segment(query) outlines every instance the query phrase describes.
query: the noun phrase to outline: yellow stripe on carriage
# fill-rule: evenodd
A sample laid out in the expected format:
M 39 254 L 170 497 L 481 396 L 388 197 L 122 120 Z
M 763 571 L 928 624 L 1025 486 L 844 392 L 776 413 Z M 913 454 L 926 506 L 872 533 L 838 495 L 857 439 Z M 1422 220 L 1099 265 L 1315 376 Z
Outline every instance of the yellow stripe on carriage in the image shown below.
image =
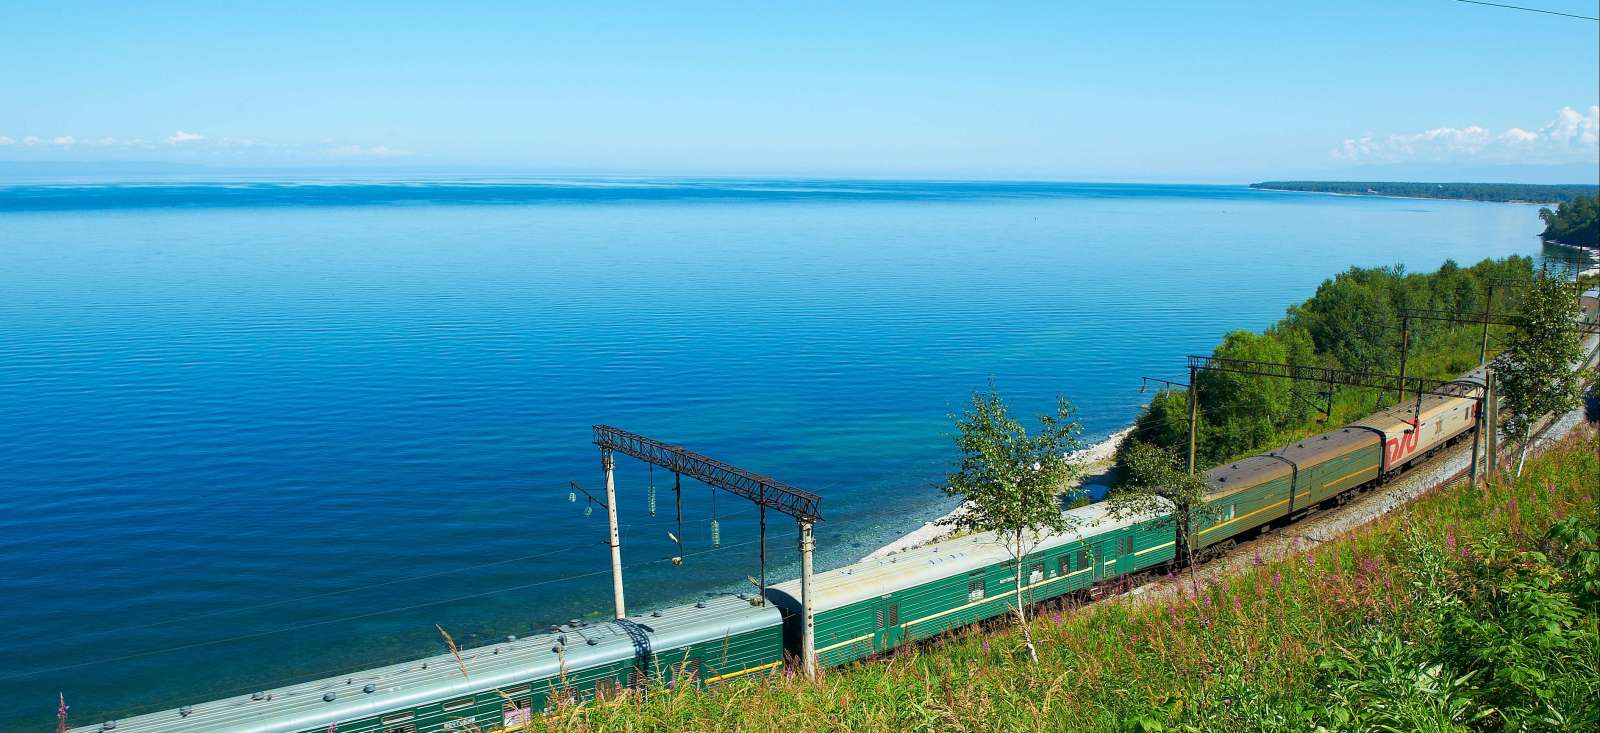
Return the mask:
M 902 628 L 932 620 L 946 615 L 964 610 L 1005 597 L 1007 595 L 1014 595 L 1014 591 L 1009 591 L 1005 594 L 990 596 L 956 607 L 924 617 L 901 623 Z M 1094 569 L 1090 567 L 1025 586 L 1021 590 L 1026 591 L 1052 583 L 1058 582 Z M 1108 564 L 1116 561 L 1110 560 Z
M 757 672 L 776 667 L 784 662 L 780 661 L 773 662 L 709 678 L 705 681 L 707 684 L 737 677 L 747 674 Z

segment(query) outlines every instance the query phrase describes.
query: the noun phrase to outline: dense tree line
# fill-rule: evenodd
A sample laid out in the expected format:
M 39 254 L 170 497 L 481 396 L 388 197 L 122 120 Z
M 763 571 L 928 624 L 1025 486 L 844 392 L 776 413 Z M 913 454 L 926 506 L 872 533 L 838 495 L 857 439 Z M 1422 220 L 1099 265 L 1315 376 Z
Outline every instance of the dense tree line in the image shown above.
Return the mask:
M 1493 283 L 1493 313 L 1504 314 L 1514 309 L 1516 294 L 1535 277 L 1533 259 L 1515 256 L 1464 267 L 1447 260 L 1435 273 L 1406 273 L 1402 267 L 1353 268 L 1323 283 L 1311 299 L 1289 308 L 1285 317 L 1260 334 L 1241 330 L 1227 334 L 1212 353 L 1217 357 L 1309 365 L 1384 373 L 1399 373 L 1403 311 L 1427 309 L 1472 314 L 1484 313 Z M 1347 387 L 1328 392 L 1318 384 L 1203 370 L 1198 379 L 1197 464 L 1202 468 L 1280 445 L 1308 434 L 1360 418 L 1397 396 L 1396 391 Z M 1482 325 L 1413 319 L 1409 325 L 1408 375 L 1449 379 L 1478 365 Z M 1136 419 L 1133 440 L 1158 444 L 1180 454 L 1187 452 L 1188 395 L 1181 389 L 1159 393 Z M 1496 327 L 1489 346 L 1492 353 L 1502 328 Z
M 1360 182 L 1313 181 L 1270 181 L 1251 184 L 1250 188 L 1345 194 L 1398 196 L 1421 198 L 1458 199 L 1482 201 L 1557 203 L 1571 202 L 1581 197 L 1593 197 L 1600 193 L 1600 186 L 1587 184 L 1549 185 L 1499 183 Z
M 1560 204 L 1554 211 L 1541 207 L 1539 215 L 1547 226 L 1541 235 L 1545 240 L 1590 247 L 1600 247 L 1600 196 L 1582 196 Z

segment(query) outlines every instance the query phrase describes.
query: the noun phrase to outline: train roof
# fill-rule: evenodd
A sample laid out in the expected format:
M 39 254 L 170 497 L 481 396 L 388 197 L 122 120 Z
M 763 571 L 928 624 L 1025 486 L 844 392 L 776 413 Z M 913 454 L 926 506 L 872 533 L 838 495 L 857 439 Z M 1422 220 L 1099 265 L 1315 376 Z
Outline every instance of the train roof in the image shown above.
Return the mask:
M 1377 447 L 1382 441 L 1382 436 L 1374 431 L 1352 426 L 1346 426 L 1337 429 L 1308 437 L 1290 444 L 1271 454 L 1283 457 L 1302 468 L 1323 462 L 1365 447 Z
M 556 676 L 563 661 L 569 671 L 636 658 L 641 642 L 651 649 L 667 649 L 780 624 L 780 612 L 771 606 L 755 607 L 743 596 L 721 596 L 695 604 L 667 608 L 619 621 L 565 623 L 553 631 L 461 651 L 461 664 L 449 653 L 345 675 L 128 718 L 107 729 L 105 722 L 76 728 L 71 733 L 93 733 L 110 729 L 118 733 L 189 733 L 225 731 L 229 733 L 292 733 L 326 726 L 335 721 L 353 722 L 388 712 L 405 710 L 458 696 L 519 685 L 531 679 Z
M 813 612 L 817 613 L 1011 560 L 1011 556 L 994 532 L 983 532 L 940 541 L 880 558 L 865 560 L 816 575 L 813 579 Z M 1126 527 L 1153 517 L 1149 514 L 1119 518 L 1112 515 L 1102 502 L 1064 512 L 1075 526 L 1063 532 L 1045 535 L 1030 552 L 1039 552 Z M 778 606 L 791 609 L 799 608 L 800 584 L 797 579 L 769 587 L 769 595 Z
M 1207 471 L 1206 480 L 1211 489 L 1210 498 L 1229 495 L 1253 486 L 1287 477 L 1293 473 L 1293 467 L 1286 461 L 1274 456 L 1264 455 L 1257 455 L 1240 459 Z

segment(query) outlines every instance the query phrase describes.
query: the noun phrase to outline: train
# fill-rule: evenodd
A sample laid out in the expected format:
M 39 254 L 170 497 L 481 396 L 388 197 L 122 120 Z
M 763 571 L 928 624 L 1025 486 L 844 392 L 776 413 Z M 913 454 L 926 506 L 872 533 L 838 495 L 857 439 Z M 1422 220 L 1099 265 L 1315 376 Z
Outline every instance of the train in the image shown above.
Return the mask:
M 605 622 L 576 620 L 539 634 L 340 676 L 76 728 L 75 733 L 433 733 L 519 729 L 553 706 L 609 698 L 649 686 L 712 685 L 778 672 L 799 656 L 801 612 L 799 580 L 769 586 L 763 595 L 733 594 Z M 1170 568 L 1176 560 L 1174 527 L 1163 515 L 1115 516 L 1099 503 L 1069 510 L 1071 529 L 1045 536 L 1018 564 L 992 534 L 972 534 L 816 574 L 811 591 L 817 664 L 837 667 L 1005 614 L 1014 595 L 1016 572 L 1026 572 L 1022 591 L 1032 604 L 1121 586 L 1129 577 Z M 1456 442 L 1472 437 L 1486 371 L 1479 367 L 1432 394 L 1378 411 L 1359 421 L 1206 471 L 1208 526 L 1194 528 L 1193 546 L 1201 551 L 1217 551 L 1250 534 L 1297 519 L 1383 484 Z M 1586 318 L 1600 311 L 1600 291 L 1583 296 Z

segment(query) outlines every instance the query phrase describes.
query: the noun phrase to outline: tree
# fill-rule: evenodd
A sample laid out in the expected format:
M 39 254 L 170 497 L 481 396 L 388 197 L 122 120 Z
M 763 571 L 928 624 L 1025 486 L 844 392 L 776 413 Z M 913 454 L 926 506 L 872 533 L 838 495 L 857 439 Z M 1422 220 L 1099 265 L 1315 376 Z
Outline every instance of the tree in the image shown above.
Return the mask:
M 945 493 L 965 499 L 965 509 L 940 522 L 960 529 L 995 534 L 1015 563 L 1014 606 L 1031 659 L 1037 663 L 1037 654 L 1030 630 L 1023 593 L 1024 559 L 1045 532 L 1066 530 L 1071 523 L 1062 511 L 1063 495 L 1080 471 L 1067 455 L 1081 446 L 1077 438 L 1081 431 L 1073 409 L 1064 397 L 1058 397 L 1055 413 L 1039 416 L 1039 430 L 1031 436 L 1021 423 L 1010 416 L 1001 396 L 991 383 L 987 392 L 974 392 L 967 412 L 951 417 L 957 429 L 954 439 L 962 455 L 958 470 L 948 475 Z
M 1510 319 L 1513 325 L 1506 350 L 1495 362 L 1501 398 L 1509 414 L 1502 424 L 1502 432 L 1521 444 L 1517 473 L 1520 477 L 1535 423 L 1545 415 L 1570 410 L 1579 403 L 1581 383 L 1575 364 L 1582 356 L 1582 339 L 1574 324 L 1579 315 L 1578 305 L 1568 285 L 1557 278 L 1542 276 L 1534 279 L 1524 291 L 1519 309 Z
M 1124 464 L 1128 479 L 1107 497 L 1107 512 L 1119 519 L 1131 517 L 1166 514 L 1157 526 L 1173 526 L 1175 536 L 1175 557 L 1180 558 L 1190 570 L 1191 581 L 1198 595 L 1198 584 L 1193 571 L 1194 562 L 1191 539 L 1197 522 L 1207 521 L 1212 514 L 1206 499 L 1210 489 L 1201 474 L 1191 474 L 1181 468 L 1182 462 L 1176 453 L 1148 443 L 1130 441 L 1124 454 Z

